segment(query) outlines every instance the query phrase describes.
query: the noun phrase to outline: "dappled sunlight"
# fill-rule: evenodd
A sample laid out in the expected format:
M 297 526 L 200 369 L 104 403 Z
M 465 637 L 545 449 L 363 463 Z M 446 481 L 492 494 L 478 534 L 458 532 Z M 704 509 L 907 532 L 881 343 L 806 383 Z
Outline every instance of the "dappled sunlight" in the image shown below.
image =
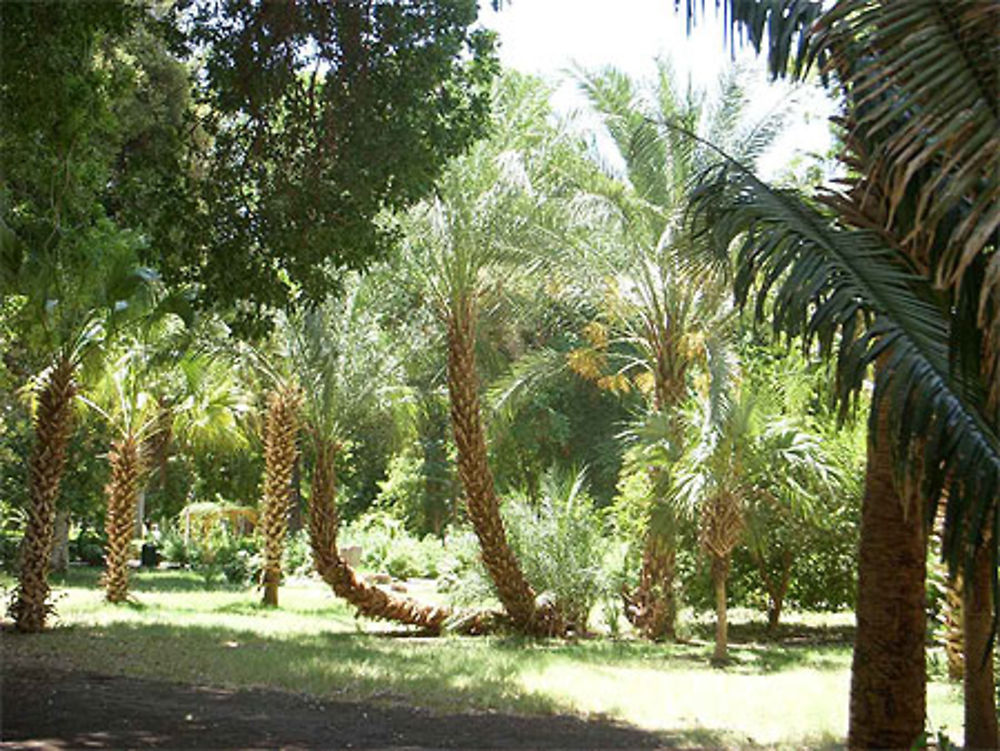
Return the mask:
M 841 738 L 846 731 L 850 657 L 837 672 L 796 669 L 778 674 L 758 675 L 735 674 L 724 670 L 700 670 L 604 667 L 584 667 L 567 662 L 551 664 L 536 672 L 526 672 L 520 679 L 527 690 L 569 699 L 579 711 L 610 716 L 645 729 L 670 731 L 685 728 L 723 729 L 740 743 L 752 742 L 757 744 L 800 743 L 816 736 L 817 731 Z

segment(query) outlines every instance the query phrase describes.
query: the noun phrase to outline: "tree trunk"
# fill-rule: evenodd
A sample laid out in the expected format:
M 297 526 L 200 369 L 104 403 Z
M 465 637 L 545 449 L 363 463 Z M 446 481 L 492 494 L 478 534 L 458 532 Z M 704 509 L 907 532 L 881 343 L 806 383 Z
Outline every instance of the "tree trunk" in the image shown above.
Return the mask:
M 22 543 L 18 590 L 11 610 L 18 630 L 24 632 L 37 632 L 44 629 L 49 607 L 47 603 L 49 588 L 47 577 L 53 537 L 53 524 L 56 502 L 65 465 L 67 448 L 72 428 L 72 400 L 76 391 L 73 365 L 69 359 L 60 359 L 49 373 L 39 395 L 34 421 L 35 440 L 28 466 L 29 500 L 28 521 Z
M 292 480 L 292 490 L 288 524 L 290 532 L 294 534 L 303 529 L 303 499 L 301 489 L 301 454 L 296 459 L 293 471 Z
M 990 542 L 984 542 L 976 553 L 972 571 L 966 576 L 963 597 L 963 617 L 965 650 L 964 701 L 965 723 L 965 749 L 995 749 L 1000 748 L 996 707 L 996 699 L 993 666 L 993 649 L 990 640 L 992 629 L 992 587 Z
M 56 510 L 54 525 L 54 538 L 50 558 L 50 571 L 65 573 L 68 569 L 69 559 L 69 539 L 70 517 L 69 510 Z
M 459 474 L 473 525 L 480 543 L 482 559 L 504 607 L 516 627 L 527 634 L 554 635 L 564 633 L 565 627 L 559 615 L 551 605 L 537 606 L 535 593 L 526 579 L 509 545 L 501 517 L 492 474 L 488 465 L 485 437 L 481 419 L 475 356 L 475 317 L 472 299 L 464 298 L 457 303 L 448 320 L 448 384 L 451 407 L 451 415 L 457 449 Z
M 278 606 L 278 589 L 281 578 L 281 560 L 287 529 L 288 515 L 292 492 L 291 479 L 297 455 L 298 412 L 301 402 L 301 393 L 297 387 L 284 385 L 269 393 L 264 437 L 265 469 L 263 508 L 260 525 L 264 536 L 263 593 L 263 605 Z
M 726 586 L 729 570 L 729 558 L 722 558 L 713 555 L 711 569 L 715 595 L 716 623 L 715 644 L 712 662 L 717 665 L 725 664 L 728 660 L 728 634 Z
M 626 598 L 626 616 L 645 638 L 653 640 L 675 640 L 677 607 L 674 583 L 676 564 L 676 548 L 673 534 L 663 533 L 650 528 L 647 533 L 643 554 L 639 585 L 634 594 Z
M 113 442 L 108 457 L 111 469 L 111 476 L 105 490 L 107 502 L 106 524 L 107 544 L 106 567 L 103 583 L 106 591 L 106 601 L 114 603 L 124 602 L 128 596 L 128 563 L 134 526 L 139 482 L 142 471 L 139 442 L 130 433 L 124 439 Z
M 363 581 L 340 554 L 337 542 L 339 523 L 335 502 L 336 487 L 335 458 L 339 448 L 334 441 L 316 440 L 316 465 L 314 469 L 309 511 L 309 525 L 310 541 L 316 570 L 338 596 L 343 598 L 355 606 L 360 614 L 373 619 L 389 620 L 416 626 L 432 633 L 439 633 L 445 622 L 452 614 L 448 608 L 426 605 L 408 598 L 397 597 Z M 467 633 L 475 632 L 473 619 L 469 619 Z
M 925 601 L 926 543 L 923 520 L 923 503 L 905 502 L 895 490 L 887 400 L 882 400 L 875 435 L 869 434 L 865 494 L 862 508 L 856 638 L 853 655 L 848 746 L 852 749 L 910 748 L 924 731 L 926 710 L 925 634 L 926 630 Z

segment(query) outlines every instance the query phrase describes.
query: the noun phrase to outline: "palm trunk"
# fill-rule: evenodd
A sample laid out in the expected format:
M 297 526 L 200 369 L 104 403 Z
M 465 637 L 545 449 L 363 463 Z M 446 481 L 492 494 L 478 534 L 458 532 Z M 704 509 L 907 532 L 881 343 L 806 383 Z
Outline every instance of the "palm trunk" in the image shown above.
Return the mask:
M 638 587 L 634 595 L 627 598 L 626 616 L 645 638 L 653 640 L 676 640 L 677 600 L 674 582 L 676 574 L 676 540 L 673 525 L 667 530 L 657 529 L 650 520 L 646 533 Z M 676 461 L 682 453 L 680 443 L 684 431 L 676 411 L 686 392 L 684 376 L 686 368 L 683 359 L 676 355 L 673 339 L 667 330 L 658 329 L 648 331 L 647 336 L 656 354 L 653 370 L 654 380 L 653 411 L 669 413 L 670 421 L 671 460 Z
M 645 638 L 653 640 L 676 640 L 676 622 L 677 606 L 674 582 L 676 567 L 676 550 L 674 534 L 659 532 L 651 528 L 647 533 L 643 556 L 639 585 L 634 595 L 627 597 L 626 616 Z
M 853 655 L 848 746 L 852 749 L 891 748 L 911 748 L 924 731 L 926 704 L 925 634 L 926 630 L 925 601 L 926 543 L 923 520 L 923 503 L 908 503 L 898 494 L 894 482 L 887 400 L 882 400 L 875 433 L 869 435 L 865 494 L 862 508 L 856 638 Z
M 729 557 L 723 558 L 713 555 L 711 569 L 715 595 L 716 622 L 715 645 L 712 660 L 713 664 L 720 665 L 725 664 L 728 660 L 728 632 L 726 586 L 729 570 Z
M 22 544 L 18 589 L 11 610 L 18 630 L 24 632 L 37 632 L 44 629 L 49 608 L 47 601 L 49 594 L 48 569 L 53 537 L 53 525 L 56 501 L 65 465 L 67 448 L 72 428 L 72 400 L 76 391 L 73 364 L 69 359 L 60 359 L 50 372 L 39 395 L 34 421 L 35 440 L 28 466 L 29 500 L 28 520 Z
M 481 419 L 475 356 L 475 316 L 472 300 L 466 296 L 457 303 L 448 320 L 448 381 L 452 422 L 457 447 L 459 476 L 464 490 L 471 520 L 480 543 L 482 559 L 500 600 L 516 627 L 526 633 L 545 635 L 561 634 L 565 629 L 559 614 L 550 606 L 537 607 L 535 593 L 526 579 L 509 545 L 501 517 L 492 474 L 488 465 L 485 437 Z
M 301 393 L 296 387 L 282 386 L 269 393 L 265 430 L 265 473 L 263 507 L 261 527 L 265 541 L 263 575 L 263 605 L 278 606 L 278 589 L 281 578 L 281 560 L 287 529 L 288 515 L 292 492 L 291 480 L 297 454 L 298 412 L 301 401 Z
M 141 475 L 140 446 L 134 435 L 130 433 L 122 440 L 113 442 L 108 456 L 111 469 L 111 476 L 105 491 L 107 501 L 106 532 L 108 538 L 105 575 L 103 583 L 106 591 L 106 600 L 113 603 L 124 602 L 128 597 L 128 562 L 135 519 L 139 480 Z
M 966 583 L 963 596 L 963 614 L 965 653 L 964 698 L 965 726 L 965 747 L 969 749 L 993 749 L 1000 748 L 996 707 L 996 699 L 993 666 L 993 648 L 990 639 L 992 631 L 992 558 L 988 543 L 984 543 L 976 553 L 972 571 L 965 578 Z
M 411 599 L 397 597 L 363 581 L 340 554 L 337 542 L 339 523 L 335 502 L 336 487 L 335 458 L 339 448 L 335 442 L 317 438 L 315 445 L 316 457 L 309 511 L 309 525 L 310 541 L 316 570 L 335 593 L 355 606 L 360 614 L 373 619 L 389 620 L 415 626 L 432 633 L 439 633 L 451 613 L 448 608 L 426 605 Z

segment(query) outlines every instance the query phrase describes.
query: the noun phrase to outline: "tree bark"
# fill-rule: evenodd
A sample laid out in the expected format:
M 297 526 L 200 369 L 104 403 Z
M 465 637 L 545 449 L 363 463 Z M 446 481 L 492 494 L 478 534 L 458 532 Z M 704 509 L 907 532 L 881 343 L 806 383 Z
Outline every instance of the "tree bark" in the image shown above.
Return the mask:
M 65 466 L 67 449 L 72 429 L 72 399 L 76 392 L 73 363 L 65 358 L 56 362 L 46 379 L 39 396 L 34 421 L 35 441 L 28 464 L 29 502 L 28 521 L 22 543 L 18 590 L 11 610 L 18 630 L 24 632 L 37 632 L 44 629 L 49 608 L 47 601 L 49 595 L 48 570 L 53 537 L 53 525 L 56 501 Z
M 309 525 L 310 541 L 316 570 L 335 593 L 355 606 L 360 614 L 373 619 L 389 620 L 415 626 L 434 634 L 439 633 L 452 614 L 448 608 L 426 605 L 408 598 L 397 597 L 362 580 L 340 554 L 337 542 L 339 520 L 335 504 L 336 486 L 335 462 L 338 446 L 332 441 L 316 439 L 316 458 L 309 509 Z M 476 622 L 468 618 L 466 633 L 474 633 Z
M 965 652 L 964 673 L 965 749 L 995 749 L 1000 748 L 996 707 L 996 698 L 994 678 L 993 649 L 990 643 L 993 603 L 990 543 L 984 543 L 976 553 L 972 570 L 965 578 L 963 597 L 963 621 Z
M 626 616 L 645 638 L 653 640 L 676 640 L 677 603 L 674 583 L 676 568 L 676 548 L 673 536 L 650 528 L 647 533 L 643 551 L 643 558 L 639 585 L 634 595 L 626 597 Z
M 263 588 L 263 605 L 278 606 L 278 589 L 281 578 L 281 560 L 287 529 L 288 512 L 292 493 L 291 480 L 297 454 L 298 413 L 301 401 L 301 392 L 295 387 L 286 385 L 273 390 L 268 397 L 264 446 L 265 457 L 264 506 L 260 524 L 265 542 L 262 582 Z
M 537 606 L 535 592 L 527 581 L 509 545 L 500 513 L 492 475 L 488 463 L 485 436 L 481 419 L 475 353 L 475 311 L 471 298 L 465 297 L 458 301 L 448 320 L 448 384 L 451 407 L 451 415 L 457 448 L 459 474 L 474 529 L 480 542 L 482 559 L 500 600 L 517 629 L 527 633 L 538 635 L 556 635 L 565 632 L 565 625 L 552 605 Z
M 729 570 L 729 558 L 722 558 L 713 555 L 711 569 L 715 595 L 716 623 L 715 644 L 712 662 L 717 665 L 725 664 L 728 659 L 728 631 L 726 586 Z
M 142 470 L 139 443 L 131 433 L 123 439 L 113 442 L 108 455 L 112 475 L 105 489 L 107 501 L 106 527 L 107 541 L 106 568 L 103 582 L 106 592 L 106 601 L 114 603 L 124 602 L 128 597 L 128 563 L 134 526 L 139 482 Z
M 856 635 L 852 667 L 848 747 L 852 749 L 911 748 L 924 731 L 926 710 L 925 607 L 926 539 L 923 521 L 923 503 L 907 502 L 898 495 L 894 481 L 887 398 L 881 402 L 875 434 L 869 433 L 865 493 L 862 508 Z

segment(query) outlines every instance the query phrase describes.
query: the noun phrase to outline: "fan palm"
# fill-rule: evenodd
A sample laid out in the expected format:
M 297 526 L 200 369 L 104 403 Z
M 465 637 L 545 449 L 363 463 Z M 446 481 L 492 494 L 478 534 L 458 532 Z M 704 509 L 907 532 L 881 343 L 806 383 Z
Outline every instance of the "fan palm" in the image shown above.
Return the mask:
M 107 506 L 105 520 L 107 542 L 105 571 L 102 582 L 108 602 L 119 603 L 128 599 L 128 567 L 141 482 L 145 469 L 145 458 L 142 451 L 143 442 L 155 424 L 159 411 L 158 405 L 147 388 L 149 352 L 136 338 L 119 341 L 114 354 L 109 354 L 105 368 L 105 376 L 84 400 L 93 409 L 106 419 L 115 436 L 107 453 L 111 476 L 104 490 Z
M 684 451 L 684 433 L 678 409 L 688 393 L 688 371 L 705 357 L 706 343 L 719 339 L 726 328 L 728 308 L 723 298 L 722 277 L 692 263 L 692 245 L 696 241 L 682 221 L 688 184 L 713 155 L 699 143 L 659 124 L 674 120 L 736 150 L 744 159 L 753 160 L 770 142 L 776 130 L 776 117 L 747 128 L 742 112 L 746 100 L 732 73 L 721 81 L 721 96 L 712 107 L 689 90 L 685 96 L 677 90 L 670 67 L 660 62 L 655 86 L 644 92 L 625 75 L 613 69 L 581 76 L 581 85 L 609 133 L 624 168 L 624 179 L 619 181 L 610 169 L 592 184 L 594 207 L 619 230 L 606 236 L 607 248 L 590 248 L 586 264 L 599 278 L 596 286 L 609 288 L 600 304 L 608 327 L 630 353 L 618 374 L 641 373 L 648 387 L 650 411 L 664 414 L 671 436 L 669 452 L 676 461 Z M 645 535 L 639 588 L 627 597 L 629 618 L 649 638 L 673 638 L 677 611 L 674 592 L 675 526 L 668 504 L 655 503 Z M 590 362 L 577 354 L 577 371 L 586 374 Z M 670 473 L 669 463 L 659 471 Z
M 881 280 L 894 276 L 905 290 L 898 305 L 875 296 L 869 288 L 856 298 L 822 275 L 846 273 L 821 255 L 795 265 L 826 294 L 816 299 L 830 324 L 848 329 L 842 353 L 853 352 L 854 384 L 861 368 L 883 353 L 872 414 L 868 477 L 862 534 L 859 622 L 853 672 L 849 743 L 853 746 L 907 746 L 923 731 L 925 686 L 921 608 L 925 525 L 912 523 L 916 514 L 901 513 L 902 499 L 921 477 L 917 506 L 937 504 L 946 481 L 949 485 L 943 552 L 954 568 L 966 569 L 966 588 L 997 574 L 982 562 L 996 554 L 997 434 L 1000 381 L 997 377 L 1000 336 L 1000 259 L 995 251 L 1000 215 L 1000 185 L 995 168 L 1000 80 L 995 65 L 1000 4 L 992 0 L 917 0 L 900 4 L 875 0 L 839 0 L 825 9 L 816 1 L 730 0 L 725 4 L 732 23 L 746 30 L 759 50 L 768 26 L 772 71 L 781 74 L 793 58 L 797 73 L 814 57 L 837 79 L 845 104 L 846 147 L 842 158 L 853 172 L 845 191 L 826 198 L 847 226 L 871 230 L 868 236 L 838 234 L 845 247 L 857 241 L 850 263 L 855 273 L 859 254 L 867 249 L 882 265 Z M 987 630 L 972 630 L 965 643 L 979 669 L 966 678 L 966 742 L 973 746 L 998 746 Z M 859 348 L 857 313 L 863 309 L 876 314 Z M 898 593 L 905 583 L 905 604 L 887 599 L 888 590 Z M 775 254 L 790 250 L 786 242 L 770 242 Z M 689 20 L 697 14 L 697 3 L 686 0 Z M 894 483 L 894 456 L 905 481 Z M 994 554 L 978 557 L 978 551 L 988 544 Z M 906 575 L 888 574 L 893 565 Z M 899 638 L 885 639 L 887 627 Z M 898 550 L 898 561 L 883 553 Z

